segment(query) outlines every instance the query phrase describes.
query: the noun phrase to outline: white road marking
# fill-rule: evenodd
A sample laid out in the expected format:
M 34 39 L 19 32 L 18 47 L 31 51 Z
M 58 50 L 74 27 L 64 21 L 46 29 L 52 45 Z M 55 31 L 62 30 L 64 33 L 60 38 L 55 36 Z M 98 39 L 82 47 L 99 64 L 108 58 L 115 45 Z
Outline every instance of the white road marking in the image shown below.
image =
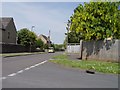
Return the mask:
M 10 76 L 15 76 L 17 74 L 15 73 L 7 75 L 9 76 L 12 77 Z
M 39 65 L 46 63 L 48 61 L 46 60 L 44 61 L 38 64 L 41 64 Z
M 0 80 L 7 79 L 9 77 L 11 77 L 24 72 L 26 70 L 28 70 L 35 67 L 43 64 L 47 62 L 49 60 L 46 60 L 42 62 L 34 65 L 26 68 L 15 73 L 10 74 L 6 77 L 4 77 L 0 78 Z
M 25 70 L 21 70 L 16 73 L 21 73 Z
M 35 64 L 35 66 L 39 66 L 39 64 Z
M 30 69 L 35 67 L 36 66 L 31 66 L 29 67 Z
M 3 77 L 0 79 L 6 79 L 8 77 Z
M 26 68 L 23 70 L 29 70 L 31 68 Z

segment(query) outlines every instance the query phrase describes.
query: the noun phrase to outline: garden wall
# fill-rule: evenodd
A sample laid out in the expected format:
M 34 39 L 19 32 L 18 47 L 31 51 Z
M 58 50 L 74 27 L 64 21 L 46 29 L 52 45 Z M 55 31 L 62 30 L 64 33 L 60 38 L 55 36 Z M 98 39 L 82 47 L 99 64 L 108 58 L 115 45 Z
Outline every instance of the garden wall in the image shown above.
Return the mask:
M 30 52 L 30 47 L 26 47 L 21 45 L 11 44 L 0 44 L 0 47 L 3 47 L 1 48 L 0 49 L 1 53 L 13 53 L 26 52 Z M 31 51 L 35 51 L 35 48 L 33 47 L 31 47 Z
M 114 40 L 107 40 L 91 41 L 80 41 L 80 45 L 68 45 L 67 48 L 67 53 L 79 53 L 79 58 L 89 60 L 94 60 L 92 59 L 96 60 L 100 60 L 111 61 L 116 62 L 120 61 L 120 40 L 116 40 L 112 39 Z

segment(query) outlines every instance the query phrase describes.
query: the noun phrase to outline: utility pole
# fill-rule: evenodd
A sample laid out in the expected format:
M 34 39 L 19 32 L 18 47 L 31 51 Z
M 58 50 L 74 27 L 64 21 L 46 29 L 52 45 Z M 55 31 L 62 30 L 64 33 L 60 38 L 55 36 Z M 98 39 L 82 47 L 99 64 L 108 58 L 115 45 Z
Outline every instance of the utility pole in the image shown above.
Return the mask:
M 49 31 L 48 42 L 48 47 L 50 47 L 50 33 L 51 33 L 49 29 Z

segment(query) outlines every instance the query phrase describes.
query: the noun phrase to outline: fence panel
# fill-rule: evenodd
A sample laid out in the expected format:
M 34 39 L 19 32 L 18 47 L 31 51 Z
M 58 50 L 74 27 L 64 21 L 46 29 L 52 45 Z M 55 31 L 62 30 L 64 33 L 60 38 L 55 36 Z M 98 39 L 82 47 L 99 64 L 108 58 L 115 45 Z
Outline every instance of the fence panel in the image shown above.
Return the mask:
M 67 53 L 79 53 L 80 51 L 80 44 L 68 44 L 67 49 Z

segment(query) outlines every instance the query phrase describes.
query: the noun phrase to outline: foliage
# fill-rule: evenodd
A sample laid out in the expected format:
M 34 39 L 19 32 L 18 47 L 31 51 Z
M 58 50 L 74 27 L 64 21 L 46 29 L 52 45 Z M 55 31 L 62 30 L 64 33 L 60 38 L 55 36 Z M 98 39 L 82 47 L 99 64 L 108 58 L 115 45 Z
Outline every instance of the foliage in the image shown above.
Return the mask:
M 120 6 L 120 2 L 91 2 L 89 3 L 84 3 L 84 5 L 80 4 L 74 11 L 74 13 L 70 18 L 70 31 L 72 32 L 79 33 L 77 34 L 81 36 L 77 36 L 77 38 L 82 37 L 82 39 L 87 40 L 103 40 L 103 39 L 111 37 L 111 38 L 120 39 L 120 21 L 119 23 L 120 17 L 120 9 L 117 8 Z M 71 38 L 75 36 L 71 36 L 70 38 Z
M 59 59 L 63 60 L 64 59 L 68 59 L 67 55 L 60 54 L 60 55 L 55 56 L 52 58 L 58 60 Z
M 24 46 L 36 45 L 35 44 L 36 40 L 36 36 L 37 37 L 35 33 L 30 31 L 26 28 L 24 28 L 22 29 L 17 32 L 18 38 L 18 44 L 20 44 Z
M 41 48 L 42 51 L 43 49 L 44 43 L 41 39 L 37 39 L 36 42 L 36 46 L 37 48 Z
M 66 50 L 67 44 L 67 36 L 66 36 L 64 41 L 63 44 L 63 45 Z
M 79 32 L 77 33 L 74 31 L 72 31 L 68 33 L 68 43 L 79 43 L 80 42 L 80 38 L 81 40 L 82 38 Z
M 45 49 L 49 49 L 49 45 L 48 44 L 44 44 L 43 48 Z
M 71 24 L 70 20 L 68 20 L 67 27 L 66 26 L 67 31 L 68 32 L 64 34 L 67 35 L 65 39 L 64 44 L 67 43 L 65 44 L 70 43 L 79 43 L 81 38 L 80 33 L 76 33 L 76 31 L 75 30 L 71 31 L 69 31 L 70 29 L 70 22 Z
M 64 49 L 64 45 L 62 44 L 54 44 L 54 47 L 56 51 L 63 51 Z
M 94 60 L 85 60 L 79 61 L 73 60 L 69 60 L 67 56 L 65 55 L 57 55 L 59 56 L 54 56 L 53 59 L 55 59 L 50 61 L 52 62 L 66 66 L 70 67 L 83 69 L 88 70 L 94 70 L 98 72 L 109 73 L 120 74 L 119 63 L 109 62 Z

